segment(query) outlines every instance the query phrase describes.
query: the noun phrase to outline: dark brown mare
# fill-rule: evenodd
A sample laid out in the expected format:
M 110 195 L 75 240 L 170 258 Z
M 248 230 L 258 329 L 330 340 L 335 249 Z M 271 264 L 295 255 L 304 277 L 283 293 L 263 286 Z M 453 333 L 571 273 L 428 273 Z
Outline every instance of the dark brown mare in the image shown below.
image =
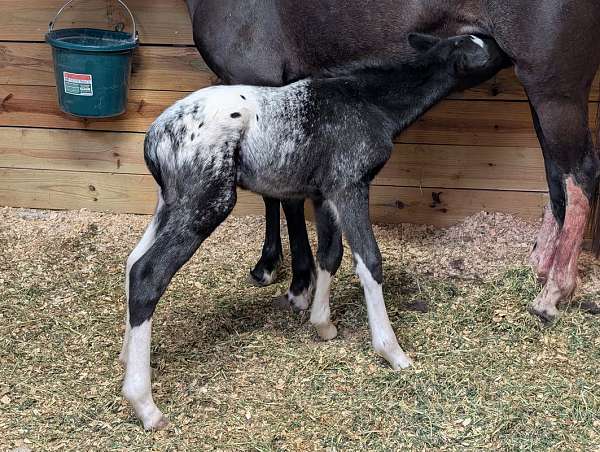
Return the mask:
M 445 36 L 472 33 L 493 37 L 513 61 L 517 75 L 525 88 L 530 102 L 534 125 L 543 151 L 551 201 L 545 211 L 543 222 L 531 259 L 544 288 L 531 306 L 531 311 L 547 321 L 556 317 L 558 304 L 571 296 L 576 286 L 577 264 L 587 219 L 592 216 L 596 252 L 600 247 L 600 210 L 596 209 L 600 163 L 588 125 L 588 99 L 592 82 L 600 61 L 600 0 L 231 0 L 186 0 L 193 22 L 195 43 L 211 69 L 227 84 L 282 85 L 330 67 L 367 59 L 396 60 L 410 57 L 407 32 L 418 31 Z M 302 309 L 307 307 L 309 287 L 314 266 L 306 233 L 302 204 L 284 201 L 283 206 L 288 222 L 292 255 L 293 279 L 288 299 Z M 252 274 L 259 283 L 269 283 L 282 253 L 279 226 L 279 201 L 265 200 L 267 211 L 267 229 L 263 254 Z

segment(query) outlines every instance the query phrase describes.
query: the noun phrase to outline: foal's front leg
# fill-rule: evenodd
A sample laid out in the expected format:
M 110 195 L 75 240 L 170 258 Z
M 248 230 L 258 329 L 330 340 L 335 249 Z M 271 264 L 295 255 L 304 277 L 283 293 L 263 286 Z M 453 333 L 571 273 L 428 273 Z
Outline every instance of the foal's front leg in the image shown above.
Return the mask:
M 348 189 L 334 201 L 342 229 L 348 240 L 356 265 L 356 272 L 360 279 L 364 292 L 367 308 L 373 348 L 379 354 L 387 360 L 395 370 L 403 369 L 409 367 L 412 363 L 411 359 L 406 355 L 399 345 L 394 332 L 389 321 L 383 297 L 382 285 L 383 279 L 381 255 L 373 232 L 369 217 L 368 187 L 359 187 L 353 191 Z
M 275 282 L 277 275 L 277 270 L 282 260 L 282 249 L 280 227 L 280 201 L 272 198 L 263 197 L 265 208 L 265 235 L 260 259 L 250 273 L 251 282 L 259 286 L 267 286 Z
M 286 218 L 291 254 L 292 279 L 290 287 L 286 294 L 284 295 L 285 301 L 291 308 L 297 311 L 307 310 L 309 306 L 315 272 L 315 267 L 306 227 L 304 211 L 304 200 L 285 200 L 282 204 Z
M 330 202 L 314 202 L 318 241 L 318 247 L 317 254 L 318 264 L 316 284 L 310 320 L 315 327 L 319 336 L 324 340 L 330 340 L 337 336 L 337 330 L 330 317 L 330 307 L 329 303 L 331 279 L 340 266 L 343 254 L 342 235 L 335 207 Z

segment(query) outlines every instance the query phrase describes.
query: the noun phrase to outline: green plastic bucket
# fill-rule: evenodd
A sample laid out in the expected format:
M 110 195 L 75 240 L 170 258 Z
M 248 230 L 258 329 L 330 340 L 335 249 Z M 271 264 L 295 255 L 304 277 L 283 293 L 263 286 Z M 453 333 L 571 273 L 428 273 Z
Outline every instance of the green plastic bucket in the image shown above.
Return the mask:
M 122 1 L 118 0 L 121 5 L 130 15 L 133 28 L 132 33 L 88 28 L 74 28 L 54 30 L 54 24 L 61 13 L 74 0 L 70 0 L 60 9 L 49 27 L 45 40 L 52 46 L 54 68 L 59 104 L 62 111 L 75 116 L 97 118 L 118 116 L 126 111 L 128 90 L 133 53 L 138 44 L 138 38 L 134 18 L 129 9 Z

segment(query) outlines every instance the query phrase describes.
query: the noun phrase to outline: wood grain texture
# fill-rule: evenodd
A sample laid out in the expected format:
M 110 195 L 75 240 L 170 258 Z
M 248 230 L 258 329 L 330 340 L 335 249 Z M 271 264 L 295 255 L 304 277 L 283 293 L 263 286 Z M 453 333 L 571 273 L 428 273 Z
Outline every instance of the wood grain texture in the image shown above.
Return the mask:
M 449 99 L 489 100 L 497 100 L 526 101 L 527 97 L 523 87 L 517 78 L 514 72 L 514 68 L 509 68 L 501 71 L 494 77 L 488 81 L 478 86 L 463 92 L 457 92 L 450 95 Z M 600 72 L 598 72 L 591 88 L 589 101 L 596 102 L 600 101 Z
M 127 112 L 123 115 L 116 118 L 102 119 L 84 119 L 71 116 L 60 111 L 57 100 L 56 89 L 52 87 L 37 86 L 0 85 L 0 126 L 12 126 L 77 129 L 86 130 L 145 132 L 148 127 L 161 112 L 176 101 L 184 97 L 186 93 L 165 91 L 130 90 L 128 101 Z
M 538 141 L 533 129 L 529 107 L 525 102 L 472 101 L 465 100 L 446 100 L 437 105 L 397 138 L 400 143 L 531 147 L 538 147 Z M 182 97 L 184 93 L 164 91 L 130 90 L 127 113 L 117 118 L 103 119 L 84 119 L 76 118 L 60 112 L 56 99 L 55 89 L 51 87 L 37 86 L 0 85 L 0 126 L 58 128 L 113 131 L 145 132 L 150 124 L 163 110 Z M 591 103 L 590 127 L 595 127 L 595 103 Z
M 6 206 L 51 209 L 85 209 L 123 213 L 153 213 L 156 191 L 154 182 L 150 176 L 121 174 L 19 169 L 0 169 L 0 205 Z M 405 187 L 373 186 L 371 192 L 371 217 L 374 222 L 387 223 L 398 223 L 402 222 L 431 224 L 443 226 L 455 223 L 468 216 L 483 211 L 509 212 L 531 220 L 538 218 L 546 201 L 546 194 L 533 192 L 499 192 L 482 190 L 424 189 Z M 236 215 L 263 214 L 263 204 L 258 196 L 238 189 L 238 203 L 235 211 Z
M 191 23 L 184 0 L 128 0 L 127 4 L 133 13 L 139 30 L 140 42 L 152 44 L 168 44 L 189 45 L 193 44 Z M 0 14 L 0 41 L 31 41 L 44 42 L 44 36 L 48 29 L 48 24 L 66 0 L 38 0 L 34 1 L 12 0 L 2 0 L 2 14 Z M 130 21 L 114 0 L 79 0 L 67 8 L 57 23 L 57 28 L 87 27 L 112 29 L 116 24 L 123 23 L 127 25 L 127 31 Z
M 547 187 L 541 151 L 538 147 L 510 147 L 396 144 L 394 153 L 375 180 L 375 184 L 384 185 L 470 189 L 517 190 L 520 191 L 547 191 Z
M 148 214 L 153 213 L 156 203 L 156 186 L 151 176 L 86 172 L 16 169 L 0 169 L 0 205 L 6 206 L 48 209 L 79 209 L 84 208 L 96 211 L 105 211 L 117 213 L 137 213 Z M 239 191 L 238 202 L 233 214 L 240 215 L 262 215 L 264 210 L 261 198 L 251 193 Z
M 208 68 L 195 48 L 189 47 L 173 47 L 143 46 L 134 51 L 134 56 L 130 88 L 135 89 L 183 91 L 193 91 L 215 83 L 218 79 Z M 51 47 L 46 44 L 38 43 L 1 43 L 0 48 L 0 85 L 15 85 L 56 86 L 53 68 Z
M 374 221 L 380 223 L 403 223 L 430 224 L 438 226 L 447 226 L 458 222 L 467 217 L 482 211 L 510 213 L 526 219 L 533 220 L 540 218 L 543 207 L 547 202 L 547 194 L 538 192 L 496 191 L 480 190 L 463 190 L 436 188 L 423 189 L 407 187 L 373 186 L 371 190 L 370 203 L 371 216 Z
M 397 144 L 390 160 L 375 179 L 375 183 L 379 185 L 510 190 L 529 191 L 547 191 L 540 149 L 536 148 L 434 145 L 417 145 Z M 2 143 L 0 147 L 0 168 L 44 169 L 139 174 L 148 174 L 143 157 L 143 134 L 69 130 L 14 128 L 2 128 Z
M 3 140 L 0 144 L 0 167 L 7 168 L 38 169 L 45 169 L 69 171 L 84 171 L 139 174 L 148 174 L 144 161 L 143 150 L 144 134 L 138 133 L 121 133 L 50 129 L 4 128 L 0 131 Z
M 134 54 L 133 70 L 130 87 L 134 89 L 188 91 L 193 91 L 215 83 L 218 79 L 209 69 L 194 47 L 163 47 L 147 45 L 139 48 Z M 47 44 L 38 43 L 3 42 L 0 46 L 0 84 L 16 85 L 55 86 L 52 62 L 51 49 Z M 475 88 L 450 95 L 449 99 L 490 100 L 527 100 L 526 95 L 512 68 L 502 71 L 491 80 Z M 600 96 L 600 72 L 591 88 L 590 101 L 598 101 Z

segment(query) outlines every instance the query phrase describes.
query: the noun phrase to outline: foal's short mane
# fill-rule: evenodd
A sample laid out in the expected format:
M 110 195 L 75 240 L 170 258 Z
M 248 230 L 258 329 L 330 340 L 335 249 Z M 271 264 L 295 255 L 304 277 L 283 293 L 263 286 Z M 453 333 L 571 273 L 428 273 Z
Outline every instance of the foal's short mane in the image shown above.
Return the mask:
M 405 69 L 414 70 L 427 66 L 431 62 L 431 58 L 427 58 L 427 54 L 420 54 L 411 59 L 400 62 L 393 62 L 376 59 L 365 59 L 353 61 L 343 65 L 324 68 L 314 74 L 313 78 L 333 78 L 350 76 L 371 75 L 378 73 L 386 73 L 393 72 Z

